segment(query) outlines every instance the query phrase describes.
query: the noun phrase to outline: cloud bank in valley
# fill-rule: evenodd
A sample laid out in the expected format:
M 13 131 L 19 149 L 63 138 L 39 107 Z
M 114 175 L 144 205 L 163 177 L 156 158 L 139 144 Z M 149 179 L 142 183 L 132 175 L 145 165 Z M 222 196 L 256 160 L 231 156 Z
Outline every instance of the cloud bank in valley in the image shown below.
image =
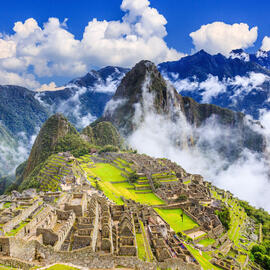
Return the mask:
M 144 94 L 145 98 L 143 104 L 137 104 L 135 107 L 136 111 L 134 119 L 134 124 L 138 127 L 128 139 L 130 146 L 136 149 L 140 152 L 156 157 L 161 157 L 168 158 L 176 162 L 189 172 L 204 175 L 205 179 L 222 188 L 230 191 L 241 199 L 246 200 L 258 207 L 263 207 L 270 212 L 270 206 L 267 202 L 270 196 L 270 183 L 268 177 L 268 164 L 264 156 L 252 152 L 246 149 L 243 149 L 238 159 L 232 163 L 222 156 L 220 149 L 225 147 L 229 151 L 238 146 L 238 134 L 237 130 L 226 128 L 220 125 L 216 118 L 213 117 L 209 119 L 200 127 L 196 128 L 188 123 L 180 111 L 180 117 L 176 122 L 172 122 L 168 116 L 160 115 L 155 114 L 151 102 L 153 101 L 145 86 Z M 199 138 L 195 146 L 188 146 L 188 140 L 191 136 Z M 268 122 L 268 127 L 270 114 L 262 114 L 262 120 Z M 264 131 L 269 143 L 269 134 L 270 128 Z M 144 115 L 143 121 L 141 123 L 141 115 Z

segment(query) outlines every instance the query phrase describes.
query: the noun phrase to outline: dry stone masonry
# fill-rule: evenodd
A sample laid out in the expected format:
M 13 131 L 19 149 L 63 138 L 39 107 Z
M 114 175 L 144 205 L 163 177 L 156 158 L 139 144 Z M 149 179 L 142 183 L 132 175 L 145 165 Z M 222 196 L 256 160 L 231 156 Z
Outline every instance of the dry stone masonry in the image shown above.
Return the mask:
M 51 159 L 39 176 L 45 179 L 57 179 L 59 184 L 56 190 L 46 192 L 43 186 L 39 192 L 29 190 L 22 193 L 14 192 L 10 195 L 0 197 L 1 208 L 0 213 L 1 232 L 0 239 L 0 262 L 6 261 L 10 265 L 33 265 L 43 266 L 57 262 L 70 263 L 83 267 L 98 269 L 110 269 L 118 266 L 135 269 L 200 269 L 199 263 L 187 247 L 187 238 L 195 246 L 197 241 L 192 235 L 204 235 L 200 240 L 207 237 L 215 239 L 215 243 L 210 247 L 226 254 L 234 248 L 215 212 L 221 206 L 211 195 L 208 183 L 199 175 L 192 175 L 187 173 L 178 165 L 166 159 L 157 159 L 142 155 L 126 153 L 109 153 L 91 156 L 90 167 L 94 167 L 98 163 L 108 163 L 121 171 L 121 175 L 128 179 L 119 183 L 127 182 L 131 171 L 135 172 L 139 177 L 134 185 L 135 194 L 144 194 L 153 193 L 166 203 L 155 206 L 147 205 L 122 197 L 123 204 L 116 204 L 107 198 L 101 191 L 97 191 L 90 183 L 81 169 L 79 163 L 68 153 L 60 153 Z M 157 208 L 167 210 L 180 209 L 190 218 L 199 225 L 178 235 L 158 213 Z M 211 262 L 222 269 L 241 269 L 237 262 L 216 257 Z M 145 260 L 139 259 L 139 237 L 145 250 L 146 256 Z M 254 231 L 245 232 L 252 237 Z

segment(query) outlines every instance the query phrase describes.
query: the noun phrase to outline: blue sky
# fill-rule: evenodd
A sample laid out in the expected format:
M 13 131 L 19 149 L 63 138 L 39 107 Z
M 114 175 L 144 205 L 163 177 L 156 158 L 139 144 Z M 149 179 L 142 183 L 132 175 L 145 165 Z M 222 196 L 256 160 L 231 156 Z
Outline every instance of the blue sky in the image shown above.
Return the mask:
M 250 26 L 258 26 L 258 37 L 254 48 L 249 49 L 253 51 L 259 47 L 264 36 L 270 35 L 270 22 L 269 18 L 270 4 L 268 0 L 255 1 L 247 0 L 185 0 L 151 0 L 151 6 L 157 8 L 160 13 L 164 15 L 168 22 L 167 26 L 168 36 L 165 38 L 169 45 L 185 53 L 190 53 L 192 46 L 192 40 L 189 36 L 189 33 L 198 29 L 201 25 L 218 21 L 222 21 L 229 24 L 242 22 L 246 23 Z M 14 22 L 24 20 L 31 17 L 35 18 L 39 24 L 46 22 L 49 17 L 57 17 L 62 21 L 68 17 L 68 28 L 77 38 L 81 38 L 84 28 L 91 19 L 95 18 L 102 20 L 119 20 L 124 13 L 120 10 L 121 0 L 105 0 L 101 1 L 85 0 L 80 0 L 76 1 L 72 0 L 23 0 L 10 0 L 1 2 L 0 17 L 0 32 L 12 33 Z
M 270 22 L 269 17 L 270 3 L 266 0 L 257 2 L 248 0 L 244 1 L 197 0 L 145 0 L 123 0 L 124 5 L 120 8 L 122 0 L 105 0 L 101 1 L 83 0 L 78 1 L 64 0 L 23 0 L 10 0 L 1 2 L 0 17 L 0 84 L 11 83 L 23 84 L 30 88 L 38 88 L 40 84 L 54 82 L 58 85 L 70 79 L 84 74 L 91 69 L 108 65 L 132 66 L 142 58 L 148 59 L 158 63 L 163 61 L 176 60 L 185 55 L 200 49 L 204 49 L 212 54 L 220 52 L 226 55 L 232 48 L 241 47 L 250 52 L 254 52 L 261 47 L 263 38 L 270 35 Z M 97 30 L 110 35 L 105 44 L 99 48 L 100 37 L 93 36 L 93 32 Z M 202 25 L 211 24 L 206 33 L 199 31 Z M 21 22 L 17 27 L 16 33 L 12 30 L 15 22 Z M 270 48 L 270 37 L 265 44 L 264 48 Z M 214 40 L 218 33 L 222 33 L 222 39 Z M 93 23 L 86 32 L 85 28 L 89 22 Z M 58 18 L 58 21 L 47 21 L 52 17 Z M 103 26 L 98 22 L 107 21 Z M 121 21 L 116 26 L 113 21 Z M 141 12 L 147 13 L 139 18 Z M 87 37 L 83 39 L 84 33 L 88 33 Z M 136 28 L 137 21 L 141 27 Z M 190 33 L 195 32 L 191 39 Z M 107 23 L 108 30 L 104 30 Z M 215 22 L 224 22 L 219 25 Z M 97 17 L 97 22 L 92 21 Z M 29 21 L 25 21 L 30 18 L 34 18 Z M 63 23 L 66 17 L 68 21 Z M 96 40 L 96 46 L 92 46 Z M 129 17 L 124 19 L 124 15 Z M 48 23 L 45 28 L 44 23 Z M 133 42 L 134 37 L 137 42 Z M 207 36 L 208 40 L 203 39 Z

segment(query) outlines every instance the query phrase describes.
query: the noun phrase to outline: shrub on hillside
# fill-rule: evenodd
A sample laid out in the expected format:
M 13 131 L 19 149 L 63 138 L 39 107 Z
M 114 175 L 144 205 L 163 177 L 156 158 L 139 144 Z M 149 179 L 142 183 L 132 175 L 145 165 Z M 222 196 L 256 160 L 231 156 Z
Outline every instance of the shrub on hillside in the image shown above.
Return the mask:
M 101 149 L 99 152 L 99 153 L 110 152 L 118 152 L 119 150 L 120 149 L 116 146 L 111 145 L 107 145 L 102 148 Z
M 93 146 L 84 140 L 77 134 L 68 134 L 60 139 L 56 145 L 55 148 L 55 152 L 65 152 L 70 151 L 73 156 L 77 157 L 87 154 Z
M 221 211 L 216 211 L 216 213 L 218 216 L 218 217 L 222 224 L 225 228 L 227 230 L 229 230 L 230 221 L 231 221 L 229 209 L 227 208 L 225 208 Z
M 136 183 L 138 181 L 139 177 L 137 173 L 135 172 L 133 172 L 129 174 L 128 177 L 128 181 L 131 183 Z

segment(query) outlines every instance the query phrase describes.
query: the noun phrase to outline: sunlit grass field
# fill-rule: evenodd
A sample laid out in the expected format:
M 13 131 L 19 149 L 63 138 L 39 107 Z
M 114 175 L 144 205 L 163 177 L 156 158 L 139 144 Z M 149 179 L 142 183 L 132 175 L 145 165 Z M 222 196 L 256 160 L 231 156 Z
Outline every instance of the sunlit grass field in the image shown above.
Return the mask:
M 181 218 L 182 210 L 180 209 L 163 209 L 155 208 L 155 210 L 172 228 L 176 233 L 179 232 L 183 232 L 183 231 L 191 229 L 195 227 L 198 227 L 198 224 L 195 222 L 189 217 L 184 213 L 183 214 L 183 223 Z

